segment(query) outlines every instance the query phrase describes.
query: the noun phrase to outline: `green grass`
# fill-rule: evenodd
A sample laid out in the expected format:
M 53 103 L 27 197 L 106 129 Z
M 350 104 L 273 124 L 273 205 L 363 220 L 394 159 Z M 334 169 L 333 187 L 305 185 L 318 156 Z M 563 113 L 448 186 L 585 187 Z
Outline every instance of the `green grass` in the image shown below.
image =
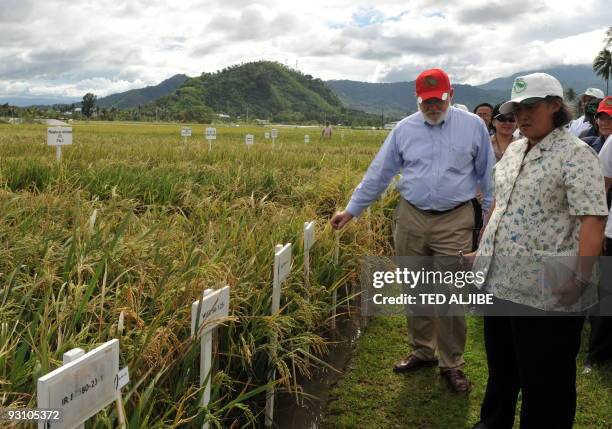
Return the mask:
M 329 403 L 324 428 L 338 428 L 469 429 L 477 422 L 487 380 L 487 367 L 482 332 L 482 318 L 468 317 L 468 339 L 465 355 L 467 375 L 475 385 L 469 395 L 458 395 L 450 392 L 437 368 L 429 368 L 406 374 L 396 374 L 392 372 L 393 364 L 408 354 L 409 350 L 406 334 L 406 319 L 402 317 L 374 318 L 358 342 L 351 362 L 342 378 L 332 392 L 332 399 Z M 578 385 L 578 406 L 575 429 L 609 429 L 612 425 L 612 368 L 595 368 L 589 375 L 582 375 L 579 368 Z M 579 367 L 582 367 L 584 351 L 579 358 Z

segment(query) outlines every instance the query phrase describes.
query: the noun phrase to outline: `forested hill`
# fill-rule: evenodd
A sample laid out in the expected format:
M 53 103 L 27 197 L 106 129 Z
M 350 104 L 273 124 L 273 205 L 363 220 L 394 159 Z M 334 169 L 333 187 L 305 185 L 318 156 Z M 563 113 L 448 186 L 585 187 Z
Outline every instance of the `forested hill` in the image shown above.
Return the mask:
M 320 121 L 326 119 L 336 122 L 349 122 L 349 118 L 371 119 L 379 122 L 378 117 L 347 109 L 340 100 L 325 84 L 322 80 L 295 70 L 276 62 L 262 61 L 228 67 L 215 73 L 203 73 L 201 76 L 187 79 L 174 93 L 155 100 L 155 106 L 172 112 L 191 111 L 195 118 L 211 115 L 215 112 L 228 114 L 234 117 L 247 115 L 247 110 L 250 118 L 270 119 L 274 121 L 287 122 Z

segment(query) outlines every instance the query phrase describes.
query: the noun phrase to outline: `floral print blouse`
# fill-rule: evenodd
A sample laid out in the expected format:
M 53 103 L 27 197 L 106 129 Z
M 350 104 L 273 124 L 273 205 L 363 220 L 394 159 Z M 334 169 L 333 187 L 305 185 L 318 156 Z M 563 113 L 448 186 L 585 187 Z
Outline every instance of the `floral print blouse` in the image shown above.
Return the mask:
M 484 284 L 488 291 L 498 298 L 545 310 L 568 311 L 579 311 L 593 305 L 597 300 L 597 291 L 589 287 L 577 303 L 568 307 L 560 307 L 551 291 L 566 281 L 577 263 L 580 227 L 580 215 L 608 216 L 603 176 L 597 155 L 588 145 L 561 128 L 557 128 L 525 154 L 528 147 L 527 139 L 518 140 L 509 145 L 503 157 L 493 168 L 495 207 L 481 239 L 473 269 L 484 273 L 486 279 Z

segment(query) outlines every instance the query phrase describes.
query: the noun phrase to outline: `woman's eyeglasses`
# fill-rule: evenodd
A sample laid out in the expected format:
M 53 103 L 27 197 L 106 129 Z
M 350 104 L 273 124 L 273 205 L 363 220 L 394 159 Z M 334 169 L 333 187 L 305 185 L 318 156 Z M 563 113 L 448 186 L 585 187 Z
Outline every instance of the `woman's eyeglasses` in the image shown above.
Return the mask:
M 500 122 L 504 123 L 506 122 L 511 123 L 515 122 L 515 118 L 514 115 L 499 115 L 494 118 L 494 119 Z

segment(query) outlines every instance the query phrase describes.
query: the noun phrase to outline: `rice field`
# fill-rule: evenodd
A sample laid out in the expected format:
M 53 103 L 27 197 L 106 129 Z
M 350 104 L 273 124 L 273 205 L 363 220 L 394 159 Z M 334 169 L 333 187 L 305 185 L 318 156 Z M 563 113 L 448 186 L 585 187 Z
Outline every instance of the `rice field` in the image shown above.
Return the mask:
M 120 339 L 120 366 L 129 366 L 131 383 L 123 390 L 129 428 L 189 428 L 209 422 L 212 427 L 257 427 L 262 424 L 267 376 L 275 367 L 279 389 L 299 392 L 295 375 L 312 371 L 327 348 L 323 335 L 330 325 L 332 291 L 339 290 L 339 313 L 344 312 L 346 291 L 358 280 L 358 255 L 387 253 L 385 241 L 373 239 L 387 234 L 386 212 L 394 206 L 391 195 L 372 208 L 372 218 L 357 222 L 342 233 L 339 265 L 332 264 L 335 238 L 327 222 L 331 214 L 346 203 L 387 132 L 344 129 L 344 140 L 337 129 L 331 141 L 319 141 L 320 129 L 280 127 L 275 149 L 264 137 L 264 127 L 218 127 L 211 153 L 203 137 L 205 126 L 192 125 L 193 134 L 184 145 L 179 124 L 73 123 L 73 146 L 64 147 L 62 163 L 55 163 L 55 148 L 47 146 L 45 125 L 0 125 L 0 407 L 36 407 L 36 379 L 59 366 L 64 352 L 79 346 L 87 351 L 112 338 Z M 190 339 L 190 306 L 206 288 L 219 288 L 226 284 L 231 287 L 230 319 L 217 331 L 210 407 L 199 408 L 199 345 Z M 274 245 L 293 242 L 293 270 L 282 291 L 280 315 L 270 315 Z M 310 286 L 306 289 L 303 276 L 302 239 L 303 222 L 316 220 L 316 243 L 312 251 Z M 111 406 L 89 421 L 86 427 L 116 428 L 116 409 Z M 268 339 L 274 332 L 279 338 L 279 350 L 273 354 Z M 255 145 L 247 150 L 243 138 L 248 132 L 255 136 Z M 117 328 L 120 313 L 126 318 L 123 329 Z M 304 144 L 304 134 L 310 134 L 310 144 Z

